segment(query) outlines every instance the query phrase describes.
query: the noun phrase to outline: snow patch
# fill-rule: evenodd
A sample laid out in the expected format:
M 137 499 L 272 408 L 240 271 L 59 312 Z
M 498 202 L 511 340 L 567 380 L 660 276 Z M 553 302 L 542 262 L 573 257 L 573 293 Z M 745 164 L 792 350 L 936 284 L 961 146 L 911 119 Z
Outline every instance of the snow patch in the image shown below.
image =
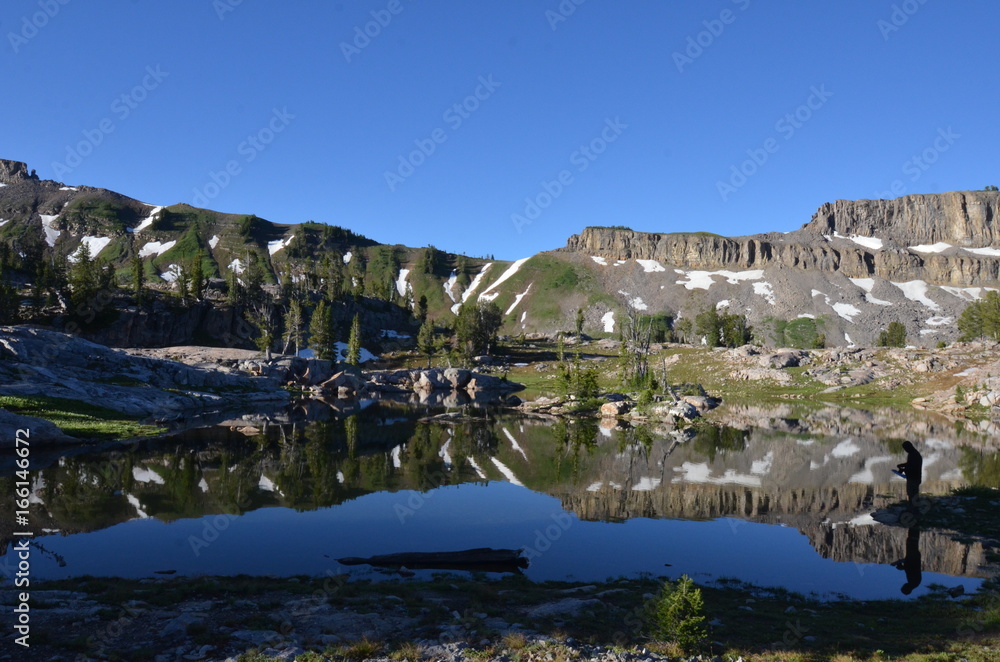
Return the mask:
M 155 217 L 163 210 L 163 206 L 156 206 L 146 205 L 152 207 L 152 209 L 147 217 L 140 222 L 135 228 L 130 230 L 130 232 L 136 233 L 150 226 L 154 223 Z
M 408 286 L 412 290 L 412 286 L 407 283 L 407 277 L 410 272 L 410 269 L 400 269 L 399 274 L 395 282 L 397 292 L 400 297 L 405 297 Z
M 838 303 L 830 305 L 838 315 L 849 322 L 853 323 L 854 319 L 853 318 L 861 313 L 861 310 L 854 306 L 847 303 Z
M 721 310 L 730 306 L 730 301 L 727 299 L 726 299 L 719 301 L 716 305 L 716 310 Z
M 518 486 L 524 487 L 524 485 L 506 465 L 496 458 L 490 458 L 493 463 L 507 479 L 511 483 Z
M 886 306 L 892 306 L 891 302 L 880 299 L 873 296 L 872 292 L 875 282 L 873 278 L 850 278 L 849 280 L 861 289 L 865 291 L 865 298 L 869 303 Z
M 605 258 L 600 256 L 591 256 L 591 259 L 596 263 L 603 266 L 608 266 L 608 264 Z
M 245 267 L 239 258 L 235 258 L 228 266 L 230 271 L 234 271 L 238 274 L 243 274 Z
M 286 239 L 281 239 L 268 242 L 268 249 L 269 255 L 273 255 L 278 252 L 287 247 L 294 238 L 295 235 L 291 235 Z
M 445 291 L 453 303 L 457 303 L 457 300 L 453 289 L 457 282 L 457 271 L 452 271 L 448 280 L 443 285 Z M 456 312 L 453 308 L 453 312 Z
M 674 471 L 681 474 L 680 479 L 685 482 L 694 483 L 723 484 L 734 484 L 749 487 L 760 487 L 762 483 L 759 476 L 739 474 L 734 469 L 727 469 L 721 477 L 712 477 L 711 469 L 707 463 L 699 463 L 685 462 L 679 467 L 674 467 Z
M 848 438 L 838 444 L 831 452 L 832 457 L 841 458 L 849 457 L 859 452 L 861 449 L 852 439 Z
M 67 257 L 68 260 L 73 263 L 77 262 L 83 245 L 86 245 L 91 258 L 97 257 L 100 252 L 111 243 L 112 237 L 95 237 L 87 236 L 82 238 L 81 245 L 73 255 Z
M 198 486 L 204 494 L 209 491 L 209 485 L 203 476 L 199 482 Z
M 514 275 L 526 261 L 530 260 L 530 257 L 517 260 L 511 264 L 505 272 L 479 296 L 479 300 L 492 300 L 487 295 L 501 284 Z
M 797 318 L 801 318 L 816 319 L 816 315 L 806 313 L 802 313 L 802 314 L 797 315 Z
M 352 253 L 353 252 L 349 251 L 344 254 L 342 259 L 343 259 L 344 264 L 349 264 L 352 258 Z
M 939 310 L 940 306 L 927 297 L 928 284 L 922 280 L 915 280 L 901 283 L 889 281 L 901 290 L 906 298 L 924 305 L 932 310 Z
M 984 288 L 976 287 L 962 288 L 950 286 L 940 286 L 941 289 L 954 296 L 967 301 L 973 301 L 981 299 L 985 291 L 996 291 L 996 288 Z
M 164 243 L 157 241 L 146 243 L 140 251 L 139 256 L 140 258 L 144 258 L 152 256 L 158 256 L 163 254 L 172 248 L 177 244 L 176 240 L 172 240 Z
M 964 250 L 974 254 L 979 255 L 993 257 L 1000 257 L 1000 249 L 988 247 L 984 247 L 982 248 L 965 248 Z
M 262 474 L 259 479 L 258 484 L 258 488 L 265 491 L 273 493 L 277 491 L 275 483 L 268 478 Z
M 769 473 L 773 465 L 774 455 L 773 451 L 770 451 L 760 460 L 752 462 L 751 473 L 757 475 L 765 475 Z
M 452 465 L 452 459 L 449 451 L 451 440 L 450 437 L 442 446 L 439 451 L 438 455 L 443 461 L 446 467 L 450 469 Z
M 394 468 L 398 469 L 402 467 L 401 457 L 401 453 L 402 445 L 398 445 L 393 448 L 391 452 L 391 456 Z
M 604 325 L 604 331 L 607 333 L 613 333 L 615 324 L 614 315 L 614 311 L 608 311 L 602 316 L 601 320 Z
M 473 457 L 469 456 L 467 459 L 480 478 L 484 480 L 488 480 L 486 475 L 478 464 Z
M 861 246 L 875 250 L 881 250 L 883 247 L 883 240 L 878 238 L 855 235 L 847 236 L 842 235 L 835 231 L 833 235 L 836 238 L 843 239 L 847 239 Z M 825 235 L 829 241 L 830 240 L 829 236 Z
M 46 240 L 46 242 L 50 247 L 54 247 L 57 240 L 61 233 L 61 231 L 53 227 L 54 222 L 58 217 L 58 215 L 46 215 L 40 214 L 41 219 Z
M 180 277 L 181 269 L 179 265 L 175 264 L 170 264 L 165 272 L 159 275 L 165 281 L 172 283 L 177 281 Z
M 220 237 L 218 235 L 214 235 L 208 242 L 211 249 L 215 249 L 216 248 L 220 241 Z
M 138 517 L 144 519 L 149 518 L 148 514 L 144 512 L 138 499 L 133 495 L 125 493 L 125 497 L 129 504 L 133 506 L 137 512 Z
M 935 317 L 928 318 L 925 322 L 928 326 L 943 326 L 952 324 L 954 321 L 954 317 L 933 316 Z
M 60 187 L 59 191 L 74 191 L 74 192 L 78 191 L 78 188 L 74 187 L 62 186 L 64 187 Z
M 684 275 L 687 280 L 677 280 L 676 284 L 685 286 L 687 290 L 700 289 L 708 290 L 714 283 L 713 277 L 717 276 L 726 279 L 729 284 L 737 284 L 745 280 L 760 280 L 763 276 L 763 270 L 750 270 L 738 272 L 734 272 L 726 270 L 714 271 L 686 271 L 675 268 L 675 272 Z
M 944 242 L 938 242 L 934 244 L 910 246 L 909 249 L 916 252 L 923 253 L 940 253 L 953 247 L 952 245 Z
M 632 488 L 633 491 L 651 491 L 657 488 L 661 483 L 663 479 L 648 477 L 641 477 L 637 483 Z
M 165 484 L 164 479 L 154 471 L 144 468 L 133 466 L 132 473 L 133 477 L 137 482 L 146 483 L 153 483 L 161 485 Z
M 517 441 L 509 431 L 505 425 L 502 429 L 508 439 L 511 443 L 513 448 L 517 451 L 523 456 L 526 461 L 528 460 L 526 453 L 523 448 L 519 445 Z
M 336 354 L 341 360 L 346 360 L 347 354 L 348 344 L 342 341 L 334 343 Z M 368 350 L 362 347 L 360 350 L 360 362 L 363 363 L 373 360 L 377 360 L 379 358 Z
M 521 301 L 530 291 L 531 287 L 533 283 L 529 283 L 528 287 L 524 292 L 517 294 L 514 301 L 507 310 L 504 314 L 505 316 L 511 314 Z
M 666 270 L 657 260 L 645 260 L 637 259 L 636 262 L 641 265 L 646 273 L 665 272 Z
M 772 285 L 768 281 L 755 283 L 753 284 L 754 292 L 763 297 L 771 306 L 776 305 L 776 301 Z

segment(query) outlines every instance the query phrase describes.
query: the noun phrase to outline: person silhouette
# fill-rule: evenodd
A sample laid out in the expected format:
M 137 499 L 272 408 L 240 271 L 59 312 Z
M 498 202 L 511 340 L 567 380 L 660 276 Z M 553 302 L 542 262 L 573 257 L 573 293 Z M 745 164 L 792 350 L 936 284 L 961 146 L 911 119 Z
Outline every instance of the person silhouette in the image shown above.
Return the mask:
M 905 571 L 906 582 L 900 589 L 904 595 L 908 595 L 922 582 L 921 557 L 919 547 L 920 527 L 912 526 L 908 531 L 906 541 L 904 558 L 892 564 L 896 569 Z
M 919 487 L 922 481 L 922 456 L 910 441 L 904 441 L 902 445 L 903 450 L 907 452 L 907 458 L 905 462 L 897 465 L 898 470 L 906 479 L 906 488 L 907 498 L 911 505 L 915 504 L 915 500 L 919 493 Z

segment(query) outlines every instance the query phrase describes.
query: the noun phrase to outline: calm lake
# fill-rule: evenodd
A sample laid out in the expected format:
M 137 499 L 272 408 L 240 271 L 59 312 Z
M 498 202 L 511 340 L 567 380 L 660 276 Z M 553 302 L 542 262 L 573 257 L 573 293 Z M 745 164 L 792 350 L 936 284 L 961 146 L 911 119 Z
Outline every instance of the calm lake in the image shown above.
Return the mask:
M 998 454 L 980 451 L 982 437 L 938 420 L 844 409 L 725 407 L 711 417 L 717 423 L 686 435 L 652 427 L 622 428 L 606 423 L 526 417 L 480 409 L 452 412 L 453 418 L 429 418 L 445 408 L 366 401 L 351 414 L 313 403 L 271 425 L 242 419 L 186 432 L 162 442 L 36 458 L 31 509 L 36 546 L 32 558 L 32 577 L 197 575 L 204 574 L 395 576 L 393 571 L 339 564 L 337 558 L 420 551 L 451 551 L 482 547 L 526 550 L 528 578 L 594 581 L 643 573 L 674 578 L 686 573 L 701 583 L 731 579 L 831 598 L 902 598 L 906 574 L 892 565 L 907 557 L 907 529 L 878 524 L 869 513 L 903 498 L 905 483 L 890 472 L 904 457 L 901 440 L 912 439 L 924 455 L 924 489 L 935 494 L 969 484 L 997 485 Z M 939 531 L 910 532 L 910 568 L 919 547 L 920 584 L 909 597 L 923 595 L 934 585 L 975 590 L 981 582 L 982 546 L 954 541 Z M 0 568 L 12 569 L 10 528 L 4 527 Z M 6 457 L 0 482 L 13 482 L 13 463 Z

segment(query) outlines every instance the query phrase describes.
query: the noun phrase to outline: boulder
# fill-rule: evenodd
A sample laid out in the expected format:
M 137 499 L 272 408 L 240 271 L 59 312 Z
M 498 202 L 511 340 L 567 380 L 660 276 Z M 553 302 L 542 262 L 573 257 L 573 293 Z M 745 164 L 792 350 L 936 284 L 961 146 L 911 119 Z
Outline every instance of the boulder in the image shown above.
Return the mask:
M 716 405 L 716 401 L 712 398 L 705 396 L 697 396 L 689 395 L 680 397 L 682 401 L 695 407 L 698 411 L 703 412 L 710 410 Z
M 449 383 L 452 388 L 458 389 L 465 388 L 472 376 L 471 372 L 467 370 L 455 368 L 446 368 L 443 373 L 443 379 Z
M 56 425 L 48 421 L 38 418 L 19 415 L 0 408 L 0 449 L 15 448 L 17 437 L 26 440 L 31 446 L 39 444 L 78 443 L 80 440 L 67 435 Z M 28 431 L 27 437 L 24 433 L 18 434 L 19 429 Z
M 621 416 L 627 413 L 631 410 L 631 405 L 628 401 L 624 401 L 607 402 L 602 405 L 600 409 L 601 416 L 609 418 Z

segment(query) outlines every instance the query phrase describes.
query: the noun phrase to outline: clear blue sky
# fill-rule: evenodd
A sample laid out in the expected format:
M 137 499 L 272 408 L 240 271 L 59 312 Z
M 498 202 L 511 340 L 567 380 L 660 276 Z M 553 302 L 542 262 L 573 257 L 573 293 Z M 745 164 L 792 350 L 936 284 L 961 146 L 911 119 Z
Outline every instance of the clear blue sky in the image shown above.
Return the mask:
M 844 0 L 820 2 L 593 0 L 392 1 L 110 0 L 7 0 L 0 11 L 0 70 L 6 91 L 0 125 L 0 157 L 27 161 L 41 177 L 113 189 L 151 203 L 206 202 L 210 208 L 291 223 L 310 220 L 342 225 L 381 241 L 512 259 L 564 245 L 566 238 L 588 225 L 624 225 L 647 231 L 701 230 L 731 235 L 798 228 L 826 200 L 895 197 L 889 192 L 922 193 L 998 185 L 1000 4 L 992 0 Z M 563 174 L 550 205 L 519 232 L 512 218 Z M 398 170 L 399 160 L 437 137 L 434 152 L 410 172 Z M 763 163 L 744 182 L 731 171 L 749 158 L 748 149 Z M 368 25 L 375 37 L 353 43 L 375 11 L 387 26 Z M 210 176 L 235 165 L 229 184 L 216 189 Z M 465 117 L 448 110 L 478 92 Z M 566 20 L 556 20 L 560 5 L 576 7 Z M 576 151 L 593 141 L 600 154 L 582 155 Z M 67 156 L 83 141 L 84 158 Z M 934 163 L 910 161 L 923 154 Z M 258 135 L 269 144 L 244 141 Z

